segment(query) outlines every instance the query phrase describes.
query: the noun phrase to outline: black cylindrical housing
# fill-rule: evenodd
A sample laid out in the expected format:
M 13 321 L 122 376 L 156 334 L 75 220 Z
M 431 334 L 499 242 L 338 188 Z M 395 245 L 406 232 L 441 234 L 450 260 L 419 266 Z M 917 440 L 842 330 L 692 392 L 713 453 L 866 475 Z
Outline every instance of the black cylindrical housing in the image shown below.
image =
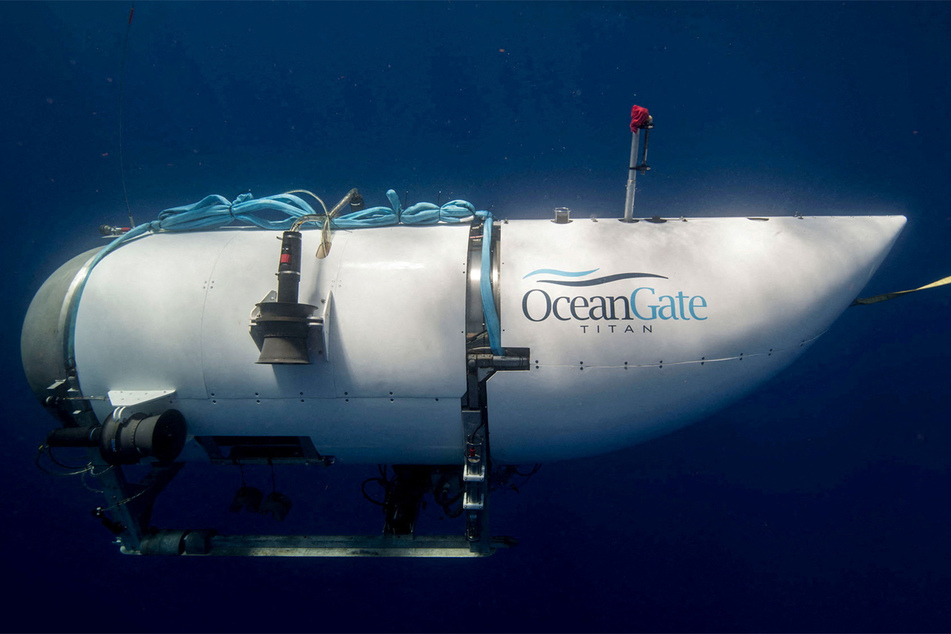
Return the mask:
M 283 235 L 280 262 L 278 272 L 278 302 L 298 303 L 301 264 L 302 242 L 301 232 L 291 231 L 285 231 Z
M 159 461 L 165 463 L 173 461 L 183 449 L 187 434 L 186 422 L 180 411 L 170 409 L 157 416 L 148 416 L 142 413 L 136 413 L 126 419 L 118 420 L 110 416 L 103 425 L 99 445 L 102 458 L 110 464 L 117 465 L 136 464 L 143 457 L 153 457 Z
M 136 464 L 142 457 L 153 457 L 163 463 L 172 462 L 182 451 L 187 435 L 187 426 L 184 418 L 178 410 L 170 409 L 159 415 L 151 416 L 141 413 L 136 413 L 127 418 L 117 419 L 111 416 L 101 425 L 56 429 L 47 435 L 47 444 L 51 447 L 98 447 L 101 455 L 106 462 L 113 465 L 123 465 Z
M 48 434 L 46 443 L 51 447 L 94 447 L 99 445 L 101 433 L 101 426 L 97 425 L 86 427 L 76 427 L 55 429 Z
M 365 209 L 365 205 L 364 200 L 361 194 L 354 188 L 350 193 L 350 212 L 360 211 Z

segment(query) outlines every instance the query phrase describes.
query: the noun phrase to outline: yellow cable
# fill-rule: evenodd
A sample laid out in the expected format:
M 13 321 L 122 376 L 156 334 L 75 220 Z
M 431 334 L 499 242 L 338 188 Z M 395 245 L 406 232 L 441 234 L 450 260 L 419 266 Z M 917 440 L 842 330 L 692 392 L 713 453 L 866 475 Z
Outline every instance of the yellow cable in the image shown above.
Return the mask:
M 951 284 L 951 276 L 949 276 L 918 288 L 900 291 L 864 298 L 859 298 L 853 301 L 852 306 L 857 305 L 865 305 L 872 304 L 892 299 L 899 296 L 919 291 Z
M 312 197 L 318 201 L 322 207 L 324 211 L 324 215 L 328 214 L 327 208 L 323 201 L 315 194 L 307 190 L 299 189 L 289 191 L 284 193 L 289 194 L 296 194 L 301 193 L 306 194 Z

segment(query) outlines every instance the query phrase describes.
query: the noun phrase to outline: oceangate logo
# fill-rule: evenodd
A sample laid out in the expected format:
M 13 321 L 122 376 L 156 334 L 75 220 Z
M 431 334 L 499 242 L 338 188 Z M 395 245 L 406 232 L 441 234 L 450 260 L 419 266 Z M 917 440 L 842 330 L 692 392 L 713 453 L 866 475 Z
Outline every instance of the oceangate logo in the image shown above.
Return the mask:
M 690 295 L 681 290 L 674 294 L 658 294 L 653 286 L 642 285 L 627 293 L 615 295 L 562 295 L 553 290 L 551 294 L 543 288 L 533 288 L 525 293 L 522 300 L 522 310 L 526 318 L 534 322 L 542 322 L 550 318 L 562 321 L 646 321 L 663 320 L 702 321 L 708 318 L 703 313 L 708 304 L 702 295 Z M 525 275 L 523 280 L 542 275 L 546 278 L 534 280 L 536 284 L 544 284 L 563 287 L 585 287 L 600 286 L 626 280 L 644 278 L 669 279 L 659 274 L 633 272 L 612 274 L 592 278 L 588 277 L 601 269 L 581 271 L 564 271 L 556 269 L 538 269 Z

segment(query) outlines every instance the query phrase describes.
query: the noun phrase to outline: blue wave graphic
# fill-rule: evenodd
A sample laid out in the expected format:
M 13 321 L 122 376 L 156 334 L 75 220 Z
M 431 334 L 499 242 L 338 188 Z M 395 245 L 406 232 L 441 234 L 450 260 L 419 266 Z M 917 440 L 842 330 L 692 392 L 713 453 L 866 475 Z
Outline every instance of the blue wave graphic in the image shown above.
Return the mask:
M 576 287 L 593 286 L 625 279 L 642 278 L 652 278 L 669 279 L 665 276 L 645 273 L 622 273 L 586 280 L 538 280 L 538 283 L 554 284 L 555 285 Z
M 523 279 L 526 279 L 532 276 L 540 274 L 557 275 L 568 277 L 581 277 L 595 272 L 600 269 L 596 269 L 585 271 L 569 272 L 553 269 L 538 269 L 524 276 Z

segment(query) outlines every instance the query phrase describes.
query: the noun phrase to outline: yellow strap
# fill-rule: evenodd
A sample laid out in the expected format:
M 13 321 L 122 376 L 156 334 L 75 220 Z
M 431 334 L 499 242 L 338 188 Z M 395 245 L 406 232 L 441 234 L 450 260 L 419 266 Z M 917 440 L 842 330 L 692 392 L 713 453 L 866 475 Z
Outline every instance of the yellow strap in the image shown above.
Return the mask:
M 919 291 L 951 284 L 951 276 L 949 276 L 921 287 L 913 289 L 889 293 L 866 298 L 858 298 L 852 302 L 851 306 L 858 305 L 863 305 L 872 304 L 892 299 L 902 295 Z

